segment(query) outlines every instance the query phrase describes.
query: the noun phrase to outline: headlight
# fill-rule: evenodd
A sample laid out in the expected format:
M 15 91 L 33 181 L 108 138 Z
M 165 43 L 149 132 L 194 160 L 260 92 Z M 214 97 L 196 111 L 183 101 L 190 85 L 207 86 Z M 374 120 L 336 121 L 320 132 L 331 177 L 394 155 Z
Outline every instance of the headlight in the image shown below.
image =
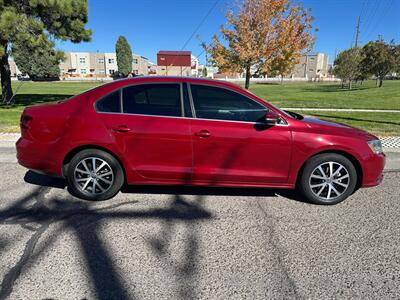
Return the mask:
M 379 140 L 370 140 L 372 141 L 368 141 L 368 144 L 371 149 L 374 153 L 379 154 L 383 152 L 382 147 L 381 141 Z

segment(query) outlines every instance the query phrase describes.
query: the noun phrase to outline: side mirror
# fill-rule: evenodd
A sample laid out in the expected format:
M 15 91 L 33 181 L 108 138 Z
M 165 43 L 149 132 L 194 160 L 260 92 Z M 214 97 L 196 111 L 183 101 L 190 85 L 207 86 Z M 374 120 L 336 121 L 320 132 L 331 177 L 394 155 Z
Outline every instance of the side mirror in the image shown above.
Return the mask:
M 274 125 L 278 124 L 280 116 L 276 113 L 272 111 L 268 111 L 265 116 L 265 123 L 268 125 Z

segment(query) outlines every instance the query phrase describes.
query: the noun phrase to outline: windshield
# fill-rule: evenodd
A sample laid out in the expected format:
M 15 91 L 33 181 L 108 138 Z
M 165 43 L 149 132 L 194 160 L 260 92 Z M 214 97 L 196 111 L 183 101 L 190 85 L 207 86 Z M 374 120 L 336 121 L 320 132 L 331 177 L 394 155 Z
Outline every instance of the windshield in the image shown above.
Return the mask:
M 289 113 L 291 112 L 289 112 L 285 111 L 268 102 L 268 104 L 283 114 L 288 117 L 298 119 Z
M 300 120 L 304 119 L 304 117 L 300 114 L 294 112 L 288 111 L 283 110 L 277 107 L 269 102 L 268 102 L 263 99 L 260 99 L 267 103 L 275 109 L 285 116 L 293 119 Z M 255 94 L 249 91 L 246 91 L 253 95 L 258 98 Z

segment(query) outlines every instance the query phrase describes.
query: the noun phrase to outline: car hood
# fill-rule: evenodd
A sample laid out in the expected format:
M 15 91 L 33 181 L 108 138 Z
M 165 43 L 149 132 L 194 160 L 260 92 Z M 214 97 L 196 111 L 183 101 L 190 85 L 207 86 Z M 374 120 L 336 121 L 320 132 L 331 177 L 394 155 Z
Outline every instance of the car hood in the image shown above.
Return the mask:
M 301 121 L 309 127 L 317 130 L 322 133 L 340 135 L 358 138 L 366 140 L 371 140 L 378 139 L 377 137 L 363 130 L 343 124 L 329 121 L 310 116 L 305 116 Z

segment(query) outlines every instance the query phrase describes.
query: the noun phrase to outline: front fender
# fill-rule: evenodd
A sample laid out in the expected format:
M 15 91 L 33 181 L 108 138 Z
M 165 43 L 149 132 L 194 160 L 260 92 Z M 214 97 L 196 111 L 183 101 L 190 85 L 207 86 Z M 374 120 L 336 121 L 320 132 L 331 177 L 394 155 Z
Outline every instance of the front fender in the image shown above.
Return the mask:
M 341 153 L 346 156 L 357 162 L 362 173 L 364 168 L 365 162 L 369 160 L 373 154 L 369 148 L 365 140 L 342 136 L 318 135 L 302 133 L 294 133 L 293 150 L 293 155 L 288 184 L 295 185 L 299 174 L 305 163 L 312 157 L 321 153 Z

